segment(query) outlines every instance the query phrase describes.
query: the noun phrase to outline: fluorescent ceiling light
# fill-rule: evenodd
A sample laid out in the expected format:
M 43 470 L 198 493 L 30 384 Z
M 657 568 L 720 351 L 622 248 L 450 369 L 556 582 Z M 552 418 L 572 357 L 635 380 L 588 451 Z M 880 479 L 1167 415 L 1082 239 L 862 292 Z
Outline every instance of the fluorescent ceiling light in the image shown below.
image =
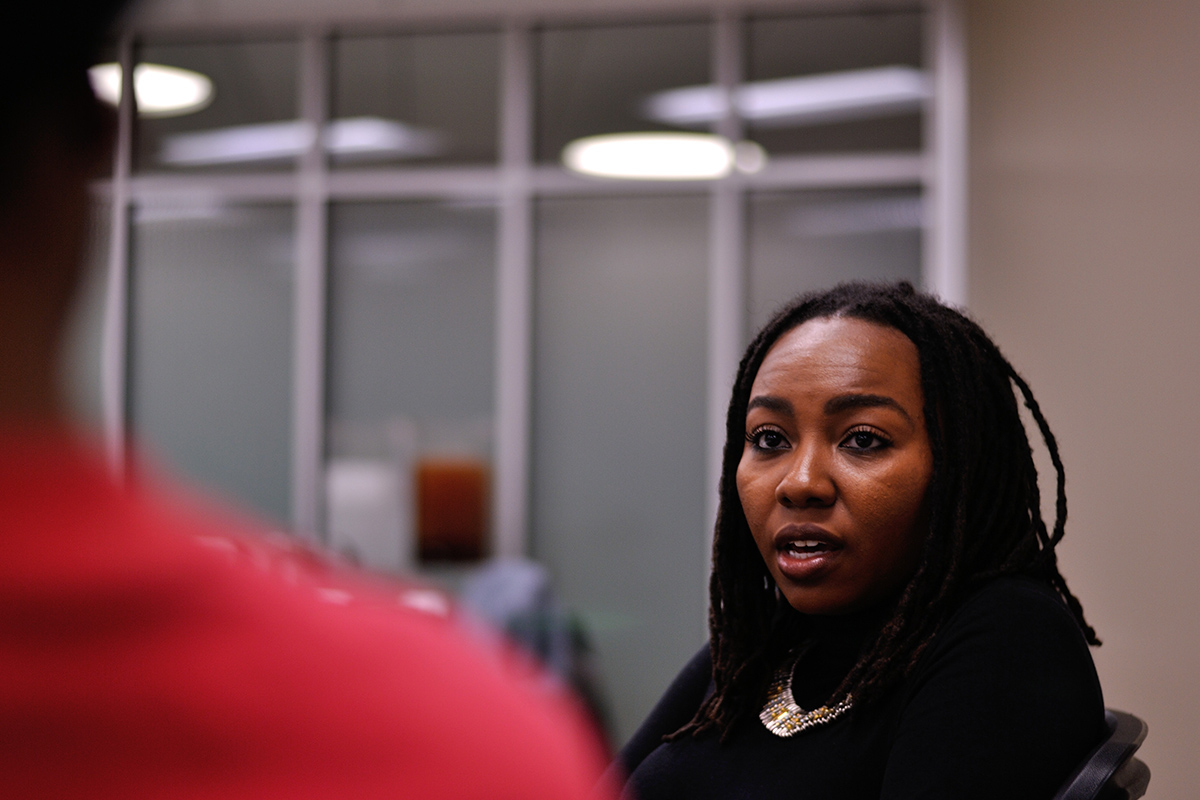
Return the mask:
M 765 127 L 784 127 L 883 116 L 917 110 L 931 95 L 928 76 L 924 71 L 907 66 L 890 66 L 747 83 L 736 88 L 733 93 L 734 110 L 743 118 Z M 657 93 L 647 98 L 641 110 L 648 119 L 683 127 L 702 127 L 723 118 L 729 110 L 729 93 L 717 86 L 705 85 L 680 88 Z
M 435 132 L 418 128 L 396 121 L 373 117 L 358 117 L 335 120 L 327 126 L 325 145 L 327 152 L 336 157 L 343 157 L 392 155 L 402 157 L 427 157 L 436 155 L 442 151 L 442 137 Z
M 651 180 L 700 180 L 724 177 L 735 167 L 735 151 L 733 145 L 725 138 L 709 134 L 649 132 L 599 135 L 582 138 L 569 143 L 562 153 L 563 164 L 575 172 L 598 177 Z
M 174 166 L 201 166 L 274 160 L 297 157 L 311 146 L 313 135 L 312 127 L 303 121 L 284 121 L 282 122 L 231 127 L 164 137 L 159 159 L 162 163 Z
M 214 94 L 213 82 L 206 76 L 193 71 L 158 64 L 142 63 L 134 67 L 134 89 L 139 114 L 148 117 L 165 117 L 189 114 L 207 107 L 212 101 Z M 99 98 L 114 106 L 119 105 L 122 89 L 122 67 L 114 62 L 94 66 L 88 71 L 93 89 Z
M 164 138 L 159 158 L 161 163 L 174 166 L 209 166 L 296 158 L 313 145 L 314 133 L 312 126 L 301 120 L 280 122 L 229 127 L 205 131 L 176 134 Z M 374 156 L 417 157 L 436 155 L 441 149 L 440 137 L 434 132 L 416 128 L 397 121 L 371 117 L 358 117 L 331 121 L 327 126 L 324 139 L 325 150 L 332 156 L 348 158 Z

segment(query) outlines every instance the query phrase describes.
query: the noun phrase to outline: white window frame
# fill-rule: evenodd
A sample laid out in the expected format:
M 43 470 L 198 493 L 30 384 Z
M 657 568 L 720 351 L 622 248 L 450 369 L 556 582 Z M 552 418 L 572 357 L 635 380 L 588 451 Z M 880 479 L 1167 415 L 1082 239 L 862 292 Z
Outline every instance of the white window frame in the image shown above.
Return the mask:
M 488 198 L 498 207 L 494 414 L 495 450 L 494 552 L 499 556 L 523 555 L 528 548 L 533 314 L 533 204 L 537 198 L 562 195 L 697 192 L 696 184 L 590 181 L 533 161 L 533 40 L 537 21 L 513 18 L 490 26 L 501 31 L 499 158 L 495 167 L 412 167 L 330 171 L 316 142 L 291 173 L 207 175 L 132 174 L 132 67 L 138 30 L 125 32 L 118 47 L 124 80 L 112 179 L 97 187 L 111 202 L 110 268 L 102 348 L 102 401 L 105 438 L 113 467 L 123 472 L 127 460 L 130 226 L 132 205 L 166 194 L 199 189 L 238 201 L 291 201 L 296 209 L 293 351 L 291 525 L 297 536 L 323 539 L 328 207 L 332 201 Z M 930 0 L 923 5 L 927 13 L 927 60 L 934 89 L 926 110 L 923 152 L 778 157 L 756 175 L 736 175 L 710 182 L 707 373 L 707 486 L 716 486 L 720 471 L 725 406 L 741 351 L 746 320 L 745 197 L 752 190 L 920 186 L 926 199 L 922 273 L 924 286 L 951 304 L 965 306 L 967 298 L 966 231 L 966 68 L 960 0 Z M 321 131 L 326 120 L 331 25 L 298 29 L 301 117 Z M 712 15 L 714 79 L 728 89 L 738 85 L 744 10 L 724 8 Z M 737 141 L 742 135 L 740 120 L 732 115 L 718 123 L 717 132 Z M 709 553 L 717 496 L 709 492 L 703 547 Z M 631 22 L 629 17 L 589 19 L 596 24 Z

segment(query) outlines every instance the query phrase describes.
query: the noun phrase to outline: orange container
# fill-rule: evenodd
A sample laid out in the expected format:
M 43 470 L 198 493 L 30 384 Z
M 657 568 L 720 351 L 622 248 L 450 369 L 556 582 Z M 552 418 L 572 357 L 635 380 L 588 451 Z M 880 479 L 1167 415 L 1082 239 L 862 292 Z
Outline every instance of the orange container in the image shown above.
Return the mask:
M 485 554 L 488 535 L 489 507 L 489 467 L 483 460 L 466 457 L 421 458 L 416 465 L 417 528 L 418 554 L 421 561 L 465 561 L 481 559 Z

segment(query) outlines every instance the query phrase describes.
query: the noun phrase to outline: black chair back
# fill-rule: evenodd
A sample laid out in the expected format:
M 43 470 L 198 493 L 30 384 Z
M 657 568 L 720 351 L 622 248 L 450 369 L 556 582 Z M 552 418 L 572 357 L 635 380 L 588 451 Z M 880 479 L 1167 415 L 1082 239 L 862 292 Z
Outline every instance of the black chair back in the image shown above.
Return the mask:
M 1150 777 L 1149 768 L 1133 755 L 1147 736 L 1148 726 L 1144 721 L 1134 715 L 1108 708 L 1105 715 L 1110 735 L 1099 744 L 1056 794 L 1053 800 L 1135 800 L 1145 795 Z

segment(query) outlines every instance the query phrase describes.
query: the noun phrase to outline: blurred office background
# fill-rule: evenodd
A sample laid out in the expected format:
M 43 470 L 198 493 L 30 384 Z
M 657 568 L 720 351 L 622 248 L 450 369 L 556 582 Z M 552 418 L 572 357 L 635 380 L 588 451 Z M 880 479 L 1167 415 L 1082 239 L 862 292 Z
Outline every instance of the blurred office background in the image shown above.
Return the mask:
M 1200 702 L 1200 595 L 1187 587 L 1200 546 L 1187 496 L 1200 473 L 1200 323 L 1191 307 L 1200 297 L 1200 157 L 1198 6 L 1185 0 L 1096 4 L 1076 0 L 689 2 L 685 0 L 311 0 L 150 0 L 136 13 L 95 80 L 125 88 L 113 176 L 98 184 L 92 271 L 77 316 L 68 375 L 79 416 L 106 439 L 114 461 L 128 460 L 127 434 L 158 464 L 286 530 L 383 572 L 416 575 L 454 591 L 494 558 L 535 559 L 590 642 L 615 744 L 627 737 L 682 663 L 704 641 L 707 563 L 721 420 L 736 359 L 751 332 L 794 293 L 851 278 L 908 279 L 970 309 L 1029 379 L 1061 441 L 1071 507 L 1062 568 L 1106 644 L 1095 653 L 1109 704 L 1146 717 L 1153 798 L 1188 795 Z M 716 166 L 687 180 L 583 176 L 563 163 L 563 152 L 589 136 L 630 132 L 710 134 Z M 152 64 L 189 71 L 154 76 Z M 171 91 L 191 98 L 171 109 Z

